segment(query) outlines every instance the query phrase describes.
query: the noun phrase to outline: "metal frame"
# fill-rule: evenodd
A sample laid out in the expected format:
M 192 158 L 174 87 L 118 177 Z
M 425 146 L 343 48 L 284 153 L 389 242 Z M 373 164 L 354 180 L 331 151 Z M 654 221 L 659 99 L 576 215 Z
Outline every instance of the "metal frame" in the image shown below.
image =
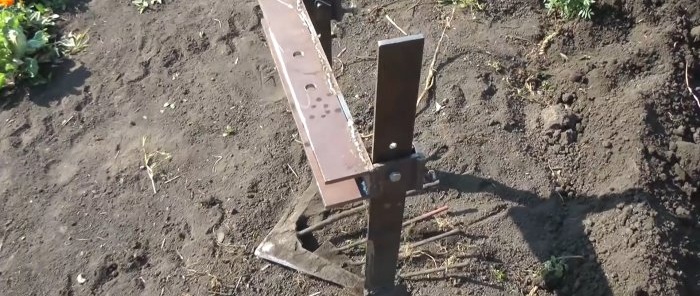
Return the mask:
M 338 0 L 258 0 L 264 16 L 262 24 L 279 73 L 316 183 L 324 205 L 328 208 L 358 201 L 368 201 L 368 230 L 364 290 L 367 295 L 400 295 L 401 289 L 396 290 L 396 272 L 406 195 L 407 191 L 422 189 L 425 177 L 425 158 L 413 147 L 413 134 L 424 42 L 422 35 L 403 37 L 379 42 L 377 92 L 375 104 L 374 144 L 371 159 L 354 125 L 351 115 L 332 71 L 331 19 L 340 19 L 342 9 Z M 308 251 L 300 250 L 294 227 L 303 210 L 306 197 L 295 203 L 293 214 L 285 216 L 255 252 L 258 256 L 342 285 L 351 288 L 357 288 L 356 281 L 347 279 L 348 275 L 335 268 L 330 268 L 335 275 L 342 274 L 343 279 L 325 275 L 308 262 L 290 262 L 295 258 L 314 258 Z M 286 242 L 287 247 L 279 247 Z
M 379 42 L 377 87 L 375 105 L 374 141 L 372 155 L 373 162 L 381 164 L 385 167 L 377 176 L 376 181 L 379 185 L 379 194 L 370 199 L 368 213 L 368 226 L 365 273 L 365 289 L 371 295 L 393 295 L 396 273 L 405 202 L 406 192 L 422 186 L 422 176 L 420 172 L 425 159 L 419 155 L 414 155 L 413 138 L 418 90 L 423 53 L 424 40 L 422 34 L 387 40 Z M 405 159 L 413 161 L 401 161 Z

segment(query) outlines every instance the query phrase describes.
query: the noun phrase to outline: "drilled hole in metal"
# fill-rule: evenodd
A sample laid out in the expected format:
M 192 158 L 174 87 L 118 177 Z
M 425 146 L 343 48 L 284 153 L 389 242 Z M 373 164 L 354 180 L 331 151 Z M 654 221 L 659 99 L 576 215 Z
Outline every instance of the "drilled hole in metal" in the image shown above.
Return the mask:
M 317 107 L 316 106 L 315 104 L 313 105 L 311 105 L 311 107 L 312 109 Z
M 321 118 L 325 118 L 326 116 L 324 113 L 322 116 L 321 114 Z
M 316 90 L 316 88 L 315 84 L 307 84 L 305 87 L 305 88 L 307 91 L 311 91 Z
M 317 102 L 321 102 L 322 100 L 323 99 L 319 97 L 317 98 L 316 99 Z
M 313 119 L 316 117 L 314 115 L 310 115 L 309 118 L 309 119 Z
M 337 113 L 341 113 L 342 109 L 341 111 L 341 108 L 336 108 L 334 111 Z
M 324 108 L 328 108 L 330 106 L 328 104 L 324 104 Z
M 293 57 L 302 57 L 304 55 L 303 52 L 299 51 L 295 51 L 293 54 Z

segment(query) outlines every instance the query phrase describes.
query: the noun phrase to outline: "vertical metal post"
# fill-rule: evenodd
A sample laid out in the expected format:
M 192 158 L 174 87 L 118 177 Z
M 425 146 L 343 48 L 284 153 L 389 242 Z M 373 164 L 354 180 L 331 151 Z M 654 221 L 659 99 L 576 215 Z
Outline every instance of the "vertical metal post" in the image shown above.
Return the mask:
M 305 4 L 310 15 L 315 29 L 330 65 L 333 65 L 332 52 L 331 19 L 333 18 L 334 12 L 333 2 L 329 2 L 329 0 L 305 0 Z
M 375 107 L 374 140 L 372 156 L 373 163 L 383 163 L 410 157 L 414 151 L 412 145 L 415 121 L 416 105 L 419 87 L 423 53 L 424 40 L 422 35 L 414 35 L 379 42 L 378 59 L 378 71 Z M 402 179 L 401 173 L 390 168 L 388 174 L 377 177 L 380 194 L 370 199 L 368 211 L 368 239 L 366 253 L 365 278 L 365 288 L 368 295 L 395 295 L 395 283 L 400 243 L 406 190 L 413 180 Z

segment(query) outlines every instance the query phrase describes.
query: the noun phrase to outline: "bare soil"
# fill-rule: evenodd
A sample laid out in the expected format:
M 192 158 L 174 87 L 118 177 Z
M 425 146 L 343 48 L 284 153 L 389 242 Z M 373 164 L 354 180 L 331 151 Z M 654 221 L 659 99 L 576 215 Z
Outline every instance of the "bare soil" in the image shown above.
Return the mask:
M 438 188 L 409 199 L 407 217 L 449 204 L 450 214 L 417 225 L 406 233 L 406 241 L 415 241 L 451 227 L 462 227 L 465 234 L 431 244 L 401 262 L 402 273 L 463 261 L 472 263 L 469 267 L 404 281 L 415 295 L 524 295 L 540 284 L 539 295 L 700 295 L 700 112 L 686 86 L 686 66 L 691 87 L 700 86 L 700 7 L 695 0 L 600 0 L 591 21 L 561 21 L 548 14 L 539 0 L 493 0 L 482 11 L 458 10 L 437 58 L 435 86 L 417 116 L 416 140 L 431 153 L 429 167 L 437 171 L 442 183 Z M 255 1 L 240 1 L 169 1 L 141 15 L 126 1 L 95 1 L 75 3 L 63 14 L 65 30 L 89 28 L 92 39 L 88 51 L 59 66 L 50 85 L 20 90 L 0 102 L 0 295 L 312 295 L 344 295 L 340 288 L 255 258 L 252 251 L 273 226 L 284 209 L 312 180 L 260 24 L 261 15 Z M 383 18 L 386 13 L 407 32 L 426 35 L 425 74 L 450 9 L 431 1 L 381 1 L 355 1 L 356 10 L 335 26 L 336 73 L 361 131 L 371 132 L 377 41 L 402 35 Z M 358 215 L 319 233 L 316 239 L 341 245 L 362 235 L 363 217 Z M 552 257 L 573 256 L 562 281 L 543 284 L 534 274 Z M 159 163 L 155 180 L 156 194 L 144 167 L 144 136 L 146 150 L 170 153 L 173 159 Z M 234 132 L 223 137 L 228 124 Z

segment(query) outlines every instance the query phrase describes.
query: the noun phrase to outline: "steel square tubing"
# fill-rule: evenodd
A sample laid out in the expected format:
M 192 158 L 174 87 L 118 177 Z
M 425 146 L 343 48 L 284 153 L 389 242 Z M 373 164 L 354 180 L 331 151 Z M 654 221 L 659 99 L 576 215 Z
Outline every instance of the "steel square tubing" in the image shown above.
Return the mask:
M 318 184 L 325 205 L 330 207 L 354 201 L 363 198 L 355 179 L 367 176 L 372 167 L 372 163 L 359 135 L 354 127 L 351 115 L 325 54 L 323 48 L 302 0 L 258 0 L 264 16 L 263 24 L 269 46 L 276 64 L 311 167 Z

